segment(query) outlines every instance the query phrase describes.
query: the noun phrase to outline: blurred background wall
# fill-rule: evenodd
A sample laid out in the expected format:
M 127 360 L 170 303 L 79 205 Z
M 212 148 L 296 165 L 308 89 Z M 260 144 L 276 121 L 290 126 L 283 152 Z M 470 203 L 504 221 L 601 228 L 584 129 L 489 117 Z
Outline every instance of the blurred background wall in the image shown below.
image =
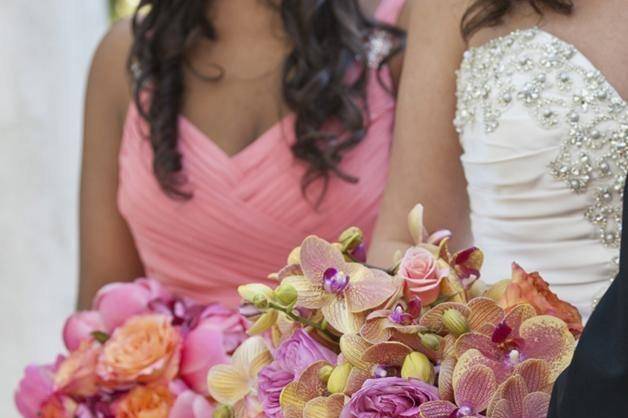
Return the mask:
M 0 180 L 0 281 L 0 418 L 14 418 L 18 416 L 13 405 L 13 391 L 27 362 L 50 362 L 62 347 L 60 335 L 64 317 L 73 310 L 76 291 L 77 269 L 77 202 L 83 97 L 86 77 L 92 52 L 106 29 L 112 15 L 128 13 L 130 2 L 101 0 L 28 1 L 20 0 L 0 0 Z

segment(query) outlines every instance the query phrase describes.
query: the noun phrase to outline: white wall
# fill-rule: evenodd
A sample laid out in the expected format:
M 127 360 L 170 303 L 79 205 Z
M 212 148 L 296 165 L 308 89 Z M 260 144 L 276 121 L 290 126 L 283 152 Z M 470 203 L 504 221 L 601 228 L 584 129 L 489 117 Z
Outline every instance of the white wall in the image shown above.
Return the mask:
M 108 25 L 106 0 L 0 0 L 0 416 L 6 418 L 18 417 L 13 405 L 13 390 L 27 362 L 49 362 L 61 348 L 60 332 L 64 317 L 73 310 L 77 273 L 77 198 L 83 93 L 90 55 Z

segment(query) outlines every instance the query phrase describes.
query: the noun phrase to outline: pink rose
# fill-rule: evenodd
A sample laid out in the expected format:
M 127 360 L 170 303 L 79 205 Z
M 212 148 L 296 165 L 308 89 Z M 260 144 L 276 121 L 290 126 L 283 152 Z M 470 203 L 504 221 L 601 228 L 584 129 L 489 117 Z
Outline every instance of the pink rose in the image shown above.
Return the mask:
M 191 391 L 186 391 L 178 396 L 169 414 L 169 418 L 212 418 L 213 414 L 214 408 L 205 397 Z
M 79 348 L 70 354 L 59 366 L 55 374 L 54 379 L 55 389 L 61 393 L 66 395 L 82 397 L 88 397 L 96 394 L 98 390 L 97 385 L 98 381 L 98 377 L 96 373 L 96 366 L 100 355 L 102 351 L 102 347 L 98 342 L 92 341 L 84 341 Z
M 185 382 L 197 393 L 206 394 L 208 390 L 207 385 L 207 376 L 209 369 L 215 365 L 229 362 L 229 356 L 246 338 L 246 323 L 243 317 L 234 312 L 218 306 L 209 306 L 200 316 L 199 324 L 191 330 L 185 339 L 182 350 L 182 357 L 180 375 Z
M 91 334 L 96 331 L 108 332 L 110 331 L 105 325 L 100 313 L 96 311 L 84 311 L 82 312 L 77 312 L 70 316 L 66 321 L 63 330 L 63 338 L 66 348 L 71 351 L 74 351 L 79 348 L 81 342 L 91 338 Z
M 21 380 L 14 396 L 15 405 L 20 413 L 24 418 L 37 418 L 42 405 L 54 394 L 54 385 L 53 381 L 56 365 L 51 364 L 49 365 L 30 365 L 25 369 L 23 378 Z M 58 363 L 63 360 L 60 356 Z
M 147 279 L 143 278 L 130 283 L 112 283 L 105 286 L 97 293 L 94 302 L 94 309 L 99 312 L 105 325 L 108 330 L 112 330 L 119 326 L 132 316 L 148 312 L 150 302 L 156 300 L 168 300 L 172 298 L 168 293 L 159 283 L 152 279 Z
M 406 296 L 409 298 L 416 296 L 420 298 L 424 306 L 431 304 L 438 298 L 440 291 L 440 285 L 443 278 L 447 276 L 448 272 L 448 268 L 439 268 L 437 260 L 431 252 L 424 248 L 420 247 L 413 247 L 407 250 L 401 262 L 398 273 L 405 281 Z

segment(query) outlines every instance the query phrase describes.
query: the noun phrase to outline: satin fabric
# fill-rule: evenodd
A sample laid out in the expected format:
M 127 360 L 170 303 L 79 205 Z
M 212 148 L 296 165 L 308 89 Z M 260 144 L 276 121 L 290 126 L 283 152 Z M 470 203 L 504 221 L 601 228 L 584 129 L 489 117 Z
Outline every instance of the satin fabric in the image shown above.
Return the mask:
M 119 209 L 129 225 L 147 274 L 157 279 L 177 294 L 192 297 L 201 302 L 220 302 L 228 306 L 235 306 L 239 303 L 236 287 L 249 282 L 267 282 L 266 277 L 286 264 L 287 255 L 308 235 L 314 234 L 333 241 L 347 227 L 355 225 L 363 229 L 367 238 L 371 235 L 386 182 L 394 116 L 395 100 L 386 88 L 392 84 L 388 69 L 384 68 L 380 74 L 382 84 L 375 70 L 371 70 L 367 94 L 370 122 L 368 133 L 361 143 L 347 154 L 342 163 L 342 169 L 360 180 L 354 184 L 332 177 L 322 204 L 318 207 L 303 197 L 300 182 L 305 170 L 304 164 L 293 157 L 290 148 L 294 141 L 294 115 L 288 115 L 235 156 L 228 156 L 209 138 L 184 117 L 179 120 L 179 148 L 182 155 L 187 188 L 194 194 L 190 201 L 171 200 L 160 189 L 152 171 L 152 152 L 144 134 L 147 128 L 134 106 L 130 106 L 124 130 L 119 161 Z M 375 17 L 379 20 L 394 24 L 403 5 L 403 0 L 382 0 Z M 318 190 L 316 185 L 309 196 L 317 196 Z

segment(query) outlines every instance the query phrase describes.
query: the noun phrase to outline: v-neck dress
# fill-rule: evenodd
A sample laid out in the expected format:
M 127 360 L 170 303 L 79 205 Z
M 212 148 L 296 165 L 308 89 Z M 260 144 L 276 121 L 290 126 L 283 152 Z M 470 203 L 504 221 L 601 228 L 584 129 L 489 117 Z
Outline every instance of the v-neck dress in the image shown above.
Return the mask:
M 168 198 L 160 188 L 152 170 L 152 149 L 144 134 L 148 129 L 134 105 L 130 106 L 124 128 L 119 161 L 118 207 L 129 226 L 147 274 L 161 282 L 177 294 L 194 298 L 202 302 L 219 302 L 232 307 L 238 304 L 237 286 L 250 282 L 265 282 L 267 275 L 280 269 L 285 263 L 289 252 L 311 233 L 332 241 L 347 227 L 355 225 L 363 229 L 367 238 L 371 235 L 386 182 L 394 117 L 395 101 L 385 86 L 391 81 L 388 69 L 383 68 L 379 78 L 375 69 L 370 70 L 367 95 L 370 118 L 368 133 L 359 145 L 346 154 L 341 165 L 343 170 L 359 179 L 358 183 L 350 183 L 337 178 L 331 178 L 323 203 L 317 207 L 303 197 L 300 183 L 307 166 L 292 155 L 291 146 L 295 140 L 293 115 L 288 115 L 239 153 L 230 157 L 187 119 L 180 116 L 178 146 L 183 158 L 183 172 L 187 181 L 185 188 L 194 194 L 190 200 L 184 201 Z M 405 0 L 382 0 L 376 14 L 378 20 L 394 24 Z M 371 43 L 374 48 L 381 48 L 381 41 Z

